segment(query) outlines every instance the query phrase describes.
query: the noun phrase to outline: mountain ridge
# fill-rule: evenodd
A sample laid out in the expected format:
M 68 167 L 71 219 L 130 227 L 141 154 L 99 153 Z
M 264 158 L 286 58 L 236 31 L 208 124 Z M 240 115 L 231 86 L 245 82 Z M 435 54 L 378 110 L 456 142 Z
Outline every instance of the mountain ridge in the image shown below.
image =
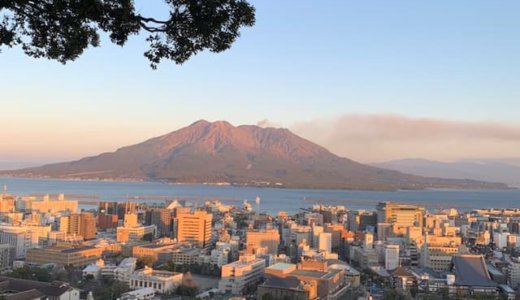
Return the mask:
M 154 180 L 179 183 L 228 183 L 237 185 L 312 188 L 383 190 L 438 188 L 508 188 L 504 184 L 483 182 L 471 180 L 452 180 L 440 178 L 429 178 L 411 175 L 361 164 L 347 158 L 337 156 L 325 148 L 298 136 L 284 128 L 263 128 L 252 125 L 234 126 L 226 121 L 209 122 L 205 120 L 199 120 L 181 129 L 128 146 L 122 147 L 113 152 L 108 152 L 74 161 L 45 165 L 40 167 L 1 172 L 0 174 L 13 176 L 116 180 Z
M 371 164 L 372 166 L 394 170 L 420 176 L 441 176 L 445 178 L 462 179 L 470 179 L 474 180 L 504 182 L 509 185 L 520 186 L 520 165 L 515 164 L 515 161 L 501 160 L 465 160 L 449 162 L 436 161 L 425 159 L 416 158 L 414 159 L 403 159 Z

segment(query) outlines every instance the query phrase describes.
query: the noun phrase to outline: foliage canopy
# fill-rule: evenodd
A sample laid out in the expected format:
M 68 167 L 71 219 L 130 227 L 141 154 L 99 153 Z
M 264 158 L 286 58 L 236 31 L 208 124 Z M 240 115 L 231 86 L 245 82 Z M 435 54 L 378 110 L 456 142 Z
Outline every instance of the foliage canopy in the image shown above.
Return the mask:
M 255 25 L 255 8 L 245 0 L 163 0 L 168 8 L 168 17 L 145 16 L 136 11 L 134 0 L 0 0 L 0 47 L 5 46 L 9 47 L 20 46 L 27 55 L 37 58 L 43 57 L 63 63 L 75 60 L 90 46 L 97 48 L 100 44 L 100 32 L 106 32 L 113 43 L 123 47 L 131 35 L 145 34 L 150 47 L 143 55 L 149 59 L 151 67 L 155 69 L 162 59 L 167 59 L 181 64 L 200 51 L 207 50 L 217 53 L 228 49 L 240 34 L 240 28 Z

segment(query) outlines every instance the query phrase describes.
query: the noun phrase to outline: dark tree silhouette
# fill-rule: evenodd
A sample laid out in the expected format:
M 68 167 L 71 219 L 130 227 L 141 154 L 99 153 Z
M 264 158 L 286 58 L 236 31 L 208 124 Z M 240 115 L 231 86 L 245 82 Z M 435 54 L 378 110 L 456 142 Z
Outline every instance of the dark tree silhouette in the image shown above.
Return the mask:
M 217 53 L 228 49 L 240 34 L 240 27 L 253 26 L 255 22 L 255 9 L 245 0 L 163 0 L 169 10 L 168 17 L 162 19 L 152 16 L 144 16 L 135 10 L 134 0 L 0 0 L 0 47 L 5 46 L 9 47 L 20 46 L 27 55 L 37 58 L 43 57 L 65 63 L 76 59 L 90 46 L 97 47 L 100 43 L 100 32 L 106 32 L 113 43 L 123 46 L 131 35 L 146 34 L 149 48 L 144 54 L 149 60 L 151 67 L 155 69 L 162 59 L 169 59 L 181 64 L 200 51 L 207 50 Z

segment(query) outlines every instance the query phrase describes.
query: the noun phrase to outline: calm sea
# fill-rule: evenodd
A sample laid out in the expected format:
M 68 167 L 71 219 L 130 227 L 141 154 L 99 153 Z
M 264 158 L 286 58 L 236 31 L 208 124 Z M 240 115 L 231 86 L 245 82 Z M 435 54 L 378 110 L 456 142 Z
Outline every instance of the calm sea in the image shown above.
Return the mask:
M 35 194 L 48 194 L 85 195 L 84 201 L 90 201 L 87 196 L 94 196 L 99 200 L 128 201 L 136 201 L 136 197 L 149 200 L 139 200 L 158 203 L 162 197 L 177 198 L 193 203 L 202 202 L 210 198 L 219 199 L 224 203 L 242 205 L 242 200 L 247 199 L 253 204 L 257 196 L 261 198 L 260 210 L 275 214 L 279 211 L 286 211 L 290 213 L 296 213 L 301 208 L 308 207 L 316 203 L 342 205 L 352 209 L 375 209 L 376 204 L 380 201 L 392 201 L 419 204 L 433 209 L 454 207 L 463 210 L 468 210 L 474 208 L 503 208 L 520 207 L 520 190 L 430 190 L 385 192 L 363 191 L 291 189 L 262 188 L 202 185 L 176 185 L 153 182 L 121 182 L 87 181 L 42 179 L 10 178 L 0 177 L 0 187 L 6 185 L 9 193 L 20 196 Z

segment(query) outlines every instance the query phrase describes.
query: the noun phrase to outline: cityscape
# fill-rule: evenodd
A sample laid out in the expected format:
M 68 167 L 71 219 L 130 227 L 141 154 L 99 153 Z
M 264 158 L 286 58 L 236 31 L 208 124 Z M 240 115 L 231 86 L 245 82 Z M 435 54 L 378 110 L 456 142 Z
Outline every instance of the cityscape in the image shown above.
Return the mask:
M 371 210 L 353 210 L 341 205 L 315 204 L 292 215 L 282 211 L 271 215 L 261 211 L 261 198 L 233 205 L 223 203 L 218 200 L 191 203 L 184 200 L 166 200 L 162 202 L 99 202 L 94 209 L 81 209 L 83 201 L 71 199 L 62 194 L 52 195 L 17 196 L 8 193 L 6 188 L 0 198 L 1 223 L 0 228 L 0 294 L 7 299 L 180 299 L 184 297 L 202 299 L 463 299 L 515 299 L 520 282 L 520 209 L 477 209 L 461 212 L 453 208 L 429 210 L 421 206 L 394 202 L 380 202 Z
M 0 0 L 0 300 L 520 300 L 520 0 L 325 0 Z

